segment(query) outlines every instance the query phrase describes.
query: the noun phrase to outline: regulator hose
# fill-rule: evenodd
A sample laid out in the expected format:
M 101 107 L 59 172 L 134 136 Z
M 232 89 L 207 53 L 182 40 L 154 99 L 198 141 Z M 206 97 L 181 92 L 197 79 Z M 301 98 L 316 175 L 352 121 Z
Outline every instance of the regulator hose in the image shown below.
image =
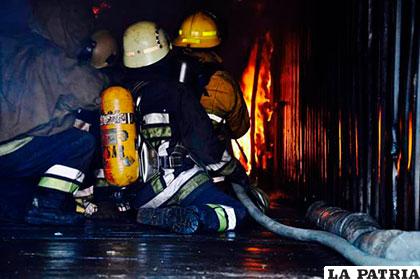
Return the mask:
M 261 212 L 254 204 L 247 195 L 244 188 L 240 184 L 232 183 L 233 188 L 238 198 L 246 208 L 248 212 L 257 222 L 268 230 L 280 236 L 302 241 L 312 241 L 326 246 L 336 251 L 349 261 L 356 265 L 375 266 L 420 266 L 420 261 L 405 261 L 391 260 L 370 255 L 357 248 L 344 239 L 334 234 L 328 232 L 316 230 L 296 228 L 282 224 L 270 218 Z

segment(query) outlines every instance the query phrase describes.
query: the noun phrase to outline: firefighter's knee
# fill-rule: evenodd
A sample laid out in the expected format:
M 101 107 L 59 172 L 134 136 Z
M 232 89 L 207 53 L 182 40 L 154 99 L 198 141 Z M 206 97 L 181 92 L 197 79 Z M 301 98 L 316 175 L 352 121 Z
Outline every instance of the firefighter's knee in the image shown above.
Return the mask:
M 77 149 L 78 153 L 85 154 L 93 154 L 94 151 L 96 147 L 96 141 L 95 137 L 91 134 L 87 132 L 82 131 L 78 131 L 78 138 L 75 143 L 76 144 L 75 148 Z

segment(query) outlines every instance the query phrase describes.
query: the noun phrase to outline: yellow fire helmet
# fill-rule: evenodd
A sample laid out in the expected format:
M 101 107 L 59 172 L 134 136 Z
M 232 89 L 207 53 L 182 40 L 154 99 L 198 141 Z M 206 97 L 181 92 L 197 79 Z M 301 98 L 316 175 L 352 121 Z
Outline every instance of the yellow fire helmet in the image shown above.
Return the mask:
M 179 31 L 179 35 L 175 40 L 173 44 L 179 47 L 204 48 L 211 48 L 216 46 L 221 43 L 216 23 L 212 17 L 207 14 L 203 12 L 197 12 L 184 20 Z
M 123 37 L 123 44 L 124 52 L 123 61 L 125 66 L 129 68 L 139 68 L 154 64 L 165 57 L 169 52 L 171 48 L 171 45 L 165 32 L 154 23 L 146 21 L 142 21 L 134 24 L 127 28 Z

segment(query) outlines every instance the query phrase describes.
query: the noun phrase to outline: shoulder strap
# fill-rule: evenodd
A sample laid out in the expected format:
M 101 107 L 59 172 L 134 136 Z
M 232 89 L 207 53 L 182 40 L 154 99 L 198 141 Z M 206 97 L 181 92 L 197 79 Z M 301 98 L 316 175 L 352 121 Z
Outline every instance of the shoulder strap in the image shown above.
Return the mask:
M 138 81 L 133 84 L 130 89 L 133 95 L 134 94 L 136 96 L 141 93 L 140 92 L 141 88 L 145 87 L 146 85 L 150 83 L 150 81 Z
M 200 61 L 196 58 L 186 55 L 182 55 L 179 60 L 179 65 L 180 69 L 179 80 L 182 83 L 186 84 L 194 90 L 196 96 L 200 98 L 203 95 L 208 95 L 205 88 L 209 84 L 210 80 L 214 73 L 218 71 L 223 69 L 222 65 L 218 63 L 210 62 L 206 62 Z

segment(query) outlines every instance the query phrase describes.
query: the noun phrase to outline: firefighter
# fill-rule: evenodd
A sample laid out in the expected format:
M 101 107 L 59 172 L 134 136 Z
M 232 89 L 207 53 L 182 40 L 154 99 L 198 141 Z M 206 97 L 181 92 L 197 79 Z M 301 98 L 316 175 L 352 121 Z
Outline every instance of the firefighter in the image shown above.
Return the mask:
M 78 189 L 84 182 L 84 178 L 95 147 L 95 138 L 85 131 L 74 127 L 76 112 L 80 109 L 96 109 L 100 102 L 99 95 L 108 80 L 90 65 L 81 65 L 77 59 L 82 48 L 82 43 L 89 35 L 93 20 L 87 1 L 61 0 L 34 0 L 32 4 L 31 31 L 20 34 L 1 34 L 0 66 L 0 178 L 0 212 L 1 218 L 14 221 L 25 221 L 31 224 L 75 225 L 84 221 L 83 216 L 76 213 L 74 195 L 78 195 Z
M 180 81 L 188 83 L 194 87 L 200 98 L 200 101 L 213 123 L 219 138 L 224 140 L 237 139 L 243 136 L 248 130 L 250 126 L 250 121 L 247 109 L 240 86 L 228 72 L 223 67 L 221 58 L 214 50 L 221 42 L 216 23 L 211 16 L 203 12 L 197 12 L 184 20 L 179 30 L 179 35 L 174 41 L 174 45 L 179 48 L 181 64 L 179 72 L 180 74 Z
M 193 88 L 211 120 L 217 136 L 227 147 L 221 163 L 207 167 L 213 176 L 213 180 L 219 184 L 225 191 L 229 191 L 224 182 L 225 176 L 230 177 L 234 171 L 246 173 L 239 161 L 232 157 L 231 144 L 231 139 L 237 139 L 243 136 L 248 130 L 250 126 L 250 119 L 240 86 L 235 80 L 223 67 L 221 57 L 215 52 L 215 48 L 221 43 L 220 35 L 215 21 L 211 15 L 200 11 L 187 17 L 183 22 L 179 30 L 179 35 L 174 41 L 174 45 L 178 48 L 179 70 L 179 81 L 187 84 Z M 268 196 L 260 189 L 247 183 L 249 192 L 260 209 L 264 212 L 269 206 Z
M 210 121 L 198 100 L 188 88 L 179 82 L 173 74 L 175 65 L 171 51 L 171 46 L 164 31 L 153 22 L 139 22 L 126 29 L 123 39 L 124 54 L 123 58 L 124 64 L 128 69 L 126 75 L 126 85 L 132 92 L 136 105 L 136 116 L 140 137 L 139 149 L 140 153 L 143 184 L 139 188 L 133 203 L 134 207 L 138 208 L 137 221 L 142 224 L 158 226 L 179 233 L 193 233 L 200 229 L 207 231 L 223 231 L 235 229 L 243 220 L 246 214 L 245 209 L 241 203 L 217 189 L 206 172 L 205 165 L 220 163 L 224 148 L 215 135 Z

